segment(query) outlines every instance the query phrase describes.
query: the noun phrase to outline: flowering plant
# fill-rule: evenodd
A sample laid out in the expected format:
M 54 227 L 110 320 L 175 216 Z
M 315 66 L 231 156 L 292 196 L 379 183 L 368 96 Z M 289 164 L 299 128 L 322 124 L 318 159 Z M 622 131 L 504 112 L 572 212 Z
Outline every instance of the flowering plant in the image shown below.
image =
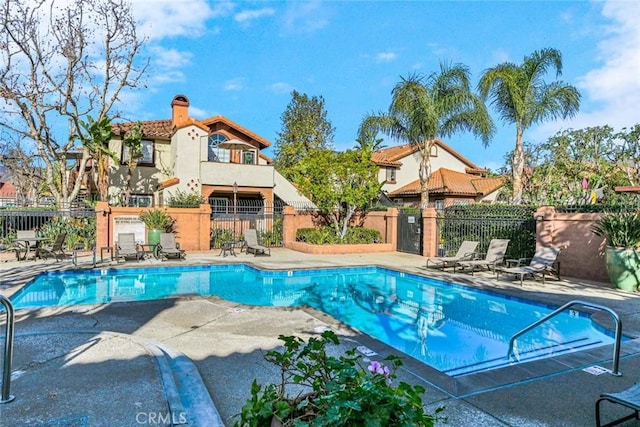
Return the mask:
M 327 354 L 327 344 L 339 345 L 339 340 L 333 331 L 324 331 L 320 338 L 310 338 L 306 344 L 301 338 L 292 336 L 279 336 L 284 343 L 284 351 L 269 351 L 264 354 L 266 360 L 280 367 L 280 383 L 261 386 L 254 380 L 251 387 L 251 396 L 244 405 L 235 426 L 303 426 L 316 425 L 351 426 L 356 425 L 379 426 L 433 426 L 437 416 L 425 413 L 420 395 L 426 391 L 423 387 L 396 381 L 396 370 L 403 364 L 396 356 L 390 356 L 384 359 L 387 364 L 372 360 L 365 369 L 360 364 L 360 357 L 355 354 L 355 349 L 348 350 L 344 355 L 336 357 Z M 436 414 L 444 409 L 438 407 Z

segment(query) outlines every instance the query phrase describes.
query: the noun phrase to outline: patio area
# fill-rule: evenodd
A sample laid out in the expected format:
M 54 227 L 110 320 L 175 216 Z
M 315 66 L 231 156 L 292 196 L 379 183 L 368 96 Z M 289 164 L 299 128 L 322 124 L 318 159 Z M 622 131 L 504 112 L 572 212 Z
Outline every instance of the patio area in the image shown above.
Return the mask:
M 364 344 L 382 356 L 394 353 L 392 349 L 311 309 L 249 307 L 215 298 L 186 297 L 168 300 L 18 311 L 16 315 L 16 338 L 11 393 L 16 396 L 15 401 L 0 406 L 0 418 L 16 425 L 59 422 L 53 425 L 134 425 L 169 412 L 179 415 L 175 400 L 167 399 L 166 372 L 193 380 L 190 392 L 178 399 L 186 411 L 199 411 L 207 422 L 216 418 L 206 400 L 209 395 L 221 422 L 229 426 L 249 395 L 251 381 L 255 378 L 262 384 L 276 380 L 273 367 L 262 359 L 262 352 L 279 346 L 278 334 L 312 336 L 329 327 L 337 332 L 345 349 Z M 399 375 L 402 380 L 423 385 L 427 389 L 422 400 L 431 411 L 442 405 L 450 426 L 582 426 L 595 424 L 594 405 L 599 393 L 624 390 L 640 379 L 640 367 L 637 342 L 629 341 L 622 344 L 621 376 L 597 375 L 579 369 L 476 394 L 455 396 L 430 382 L 425 370 L 408 360 Z M 240 253 L 235 256 L 218 256 L 220 251 L 188 253 L 186 261 L 162 262 L 151 257 L 139 262 L 117 263 L 108 259 L 96 268 L 118 268 L 221 263 L 245 263 L 265 269 L 331 268 L 341 266 L 376 265 L 417 274 L 446 278 L 462 284 L 559 306 L 571 300 L 582 300 L 611 308 L 621 317 L 624 334 L 640 338 L 640 296 L 615 290 L 597 282 L 547 279 L 546 284 L 525 279 L 523 286 L 505 275 L 497 282 L 493 273 L 477 273 L 473 276 L 424 269 L 424 257 L 395 252 L 374 254 L 334 255 L 312 255 L 275 247 L 269 257 Z M 93 268 L 93 254 L 79 254 L 76 267 L 72 262 L 14 261 L 0 262 L 0 293 L 11 296 L 36 273 L 53 269 Z M 623 415 L 624 409 L 610 405 L 603 408 L 603 420 L 610 420 Z M 609 327 L 612 321 L 605 313 L 596 313 L 594 319 Z M 167 362 L 152 355 L 158 348 L 170 355 Z M 196 378 L 199 372 L 204 389 L 198 391 Z M 611 368 L 610 357 L 599 366 Z M 190 370 L 182 355 L 198 370 Z M 157 367 L 164 363 L 170 367 L 166 370 Z

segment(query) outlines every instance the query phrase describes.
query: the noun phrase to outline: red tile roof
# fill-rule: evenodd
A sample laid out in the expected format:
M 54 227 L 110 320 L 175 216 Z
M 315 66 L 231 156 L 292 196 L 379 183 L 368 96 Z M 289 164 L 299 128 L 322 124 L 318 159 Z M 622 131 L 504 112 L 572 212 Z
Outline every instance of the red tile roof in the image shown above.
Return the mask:
M 440 168 L 431 175 L 429 181 L 429 193 L 436 194 L 462 196 L 485 196 L 501 187 L 506 181 L 504 177 L 481 178 L 474 175 L 458 172 L 444 168 Z M 389 193 L 391 197 L 415 195 L 420 194 L 420 185 L 419 180 L 416 180 Z
M 143 137 L 157 139 L 170 140 L 173 133 L 172 119 L 164 119 L 166 120 L 140 121 Z M 112 131 L 117 135 L 123 135 L 130 130 L 137 123 L 133 122 L 128 123 L 120 123 L 112 125 Z
M 372 154 L 372 161 L 380 166 L 392 166 L 399 167 L 403 164 L 399 160 L 420 150 L 421 147 L 416 144 L 405 144 L 386 148 L 377 151 Z M 438 139 L 434 139 L 433 144 L 448 152 L 467 166 L 469 173 L 476 173 L 476 171 L 487 171 L 479 167 L 467 159 L 451 147 Z
M 258 142 L 261 148 L 265 148 L 270 146 L 271 142 L 263 138 L 244 127 L 222 116 L 218 115 L 201 121 L 191 118 L 182 121 L 174 127 L 171 119 L 147 121 L 140 122 L 142 129 L 143 137 L 157 139 L 170 140 L 175 130 L 186 126 L 195 125 L 207 131 L 217 123 L 221 123 L 245 135 L 252 140 Z M 112 124 L 112 130 L 117 135 L 123 135 L 135 125 L 135 122 Z

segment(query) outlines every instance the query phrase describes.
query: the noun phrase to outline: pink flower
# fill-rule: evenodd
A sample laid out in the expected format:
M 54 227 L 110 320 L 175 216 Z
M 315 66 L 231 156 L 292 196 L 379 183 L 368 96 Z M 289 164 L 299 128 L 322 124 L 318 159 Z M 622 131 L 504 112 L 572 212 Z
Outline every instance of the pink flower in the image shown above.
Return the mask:
M 387 376 L 391 373 L 388 367 L 384 365 L 377 361 L 372 361 L 367 368 L 369 371 L 375 373 Z

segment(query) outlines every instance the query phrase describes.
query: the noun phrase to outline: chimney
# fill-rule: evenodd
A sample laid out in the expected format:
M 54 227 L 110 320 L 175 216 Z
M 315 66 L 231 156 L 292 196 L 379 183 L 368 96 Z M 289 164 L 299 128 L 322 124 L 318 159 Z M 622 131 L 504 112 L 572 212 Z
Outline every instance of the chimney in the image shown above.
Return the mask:
M 188 113 L 189 101 L 187 97 L 183 95 L 176 95 L 173 99 L 171 104 L 172 110 L 172 125 L 174 126 L 179 123 L 183 122 L 188 119 Z

